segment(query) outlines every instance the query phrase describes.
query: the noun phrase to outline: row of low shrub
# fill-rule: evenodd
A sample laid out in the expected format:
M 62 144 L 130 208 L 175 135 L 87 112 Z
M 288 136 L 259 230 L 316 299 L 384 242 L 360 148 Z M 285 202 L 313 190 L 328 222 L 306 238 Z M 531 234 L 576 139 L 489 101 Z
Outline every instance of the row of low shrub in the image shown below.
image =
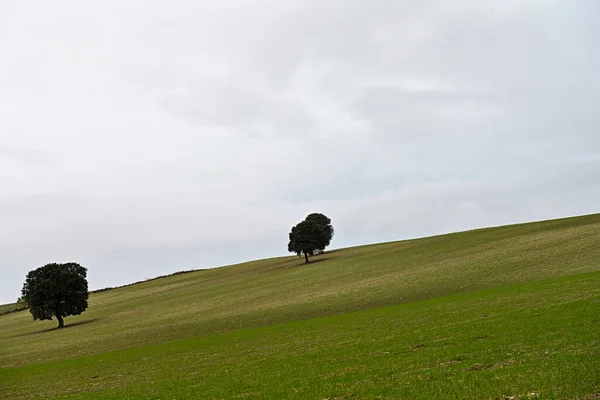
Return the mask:
M 18 312 L 29 309 L 25 302 L 19 302 L 14 304 L 15 307 L 11 309 L 0 312 L 0 316 L 16 312 Z
M 131 286 L 155 280 L 177 275 L 200 271 L 203 271 L 203 269 L 199 269 L 197 270 L 190 270 L 174 272 L 174 273 L 151 278 L 117 287 L 108 287 L 91 291 L 90 293 L 100 293 L 119 288 Z M 14 308 L 8 309 L 0 312 L 0 316 L 16 312 L 17 312 L 29 309 L 26 303 L 21 301 L 16 302 L 18 303 L 14 303 Z
M 115 287 L 108 287 L 91 291 L 89 293 L 100 293 L 108 291 L 115 289 L 127 287 L 139 284 L 156 280 L 173 276 L 207 270 L 205 269 L 197 269 L 193 270 L 180 271 L 165 275 L 158 276 L 153 278 L 150 278 L 140 281 Z

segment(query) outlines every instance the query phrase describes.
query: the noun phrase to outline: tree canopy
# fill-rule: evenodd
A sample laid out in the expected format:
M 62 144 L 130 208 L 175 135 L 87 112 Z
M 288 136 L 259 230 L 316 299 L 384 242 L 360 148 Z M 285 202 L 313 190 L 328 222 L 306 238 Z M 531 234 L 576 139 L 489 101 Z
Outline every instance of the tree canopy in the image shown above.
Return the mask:
M 307 216 L 305 220 L 308 221 L 313 221 L 322 227 L 325 233 L 324 239 L 322 243 L 323 244 L 322 248 L 318 248 L 318 250 L 323 251 L 326 247 L 330 245 L 332 239 L 334 234 L 334 229 L 331 223 L 331 219 L 323 214 L 317 213 L 312 213 Z
M 22 290 L 22 297 L 28 305 L 34 320 L 51 320 L 54 315 L 58 321 L 58 328 L 62 328 L 64 324 L 63 318 L 72 315 L 79 315 L 87 309 L 89 295 L 87 278 L 87 269 L 76 263 L 68 263 L 62 264 L 52 263 L 28 272 Z
M 309 256 L 313 255 L 316 251 L 323 251 L 330 243 L 334 233 L 333 227 L 329 218 L 322 214 L 314 213 L 306 217 L 306 219 L 292 228 L 289 236 L 288 251 L 296 253 L 298 255 L 304 255 L 305 259 L 305 263 L 309 264 Z

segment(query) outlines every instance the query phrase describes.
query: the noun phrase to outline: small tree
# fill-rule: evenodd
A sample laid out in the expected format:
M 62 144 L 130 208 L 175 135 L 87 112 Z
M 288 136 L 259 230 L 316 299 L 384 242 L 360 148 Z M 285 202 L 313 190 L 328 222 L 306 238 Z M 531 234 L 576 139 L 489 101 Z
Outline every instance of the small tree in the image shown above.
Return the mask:
M 334 234 L 334 229 L 331 223 L 331 219 L 323 214 L 317 213 L 312 213 L 307 216 L 305 220 L 308 221 L 314 221 L 323 228 L 325 235 L 323 242 L 323 246 L 317 249 L 318 250 L 323 251 L 326 247 L 330 245 L 332 239 Z
M 36 269 L 28 273 L 22 289 L 22 296 L 29 308 L 34 320 L 51 320 L 54 315 L 58 321 L 58 328 L 62 328 L 64 324 L 63 318 L 72 315 L 80 315 L 88 306 L 88 283 L 86 278 L 87 269 L 76 263 L 70 263 L 62 264 L 52 263 Z
M 309 264 L 309 256 L 313 255 L 316 251 L 323 251 L 330 243 L 333 236 L 333 228 L 331 224 L 331 220 L 322 214 L 311 214 L 303 221 L 293 227 L 289 235 L 288 251 L 293 252 L 300 256 L 303 254 L 305 258 L 305 263 Z

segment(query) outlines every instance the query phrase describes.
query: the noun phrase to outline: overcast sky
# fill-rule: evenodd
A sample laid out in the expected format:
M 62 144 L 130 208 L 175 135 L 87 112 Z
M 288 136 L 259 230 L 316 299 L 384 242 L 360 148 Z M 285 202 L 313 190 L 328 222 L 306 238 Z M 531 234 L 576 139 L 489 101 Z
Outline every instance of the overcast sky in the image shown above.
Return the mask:
M 91 289 L 117 285 L 172 272 L 286 254 L 288 230 L 312 211 L 331 216 L 336 232 L 332 247 L 388 241 L 479 227 L 600 212 L 600 2 L 596 0 L 453 0 L 392 0 L 46 1 L 0 1 L 0 303 L 16 300 L 27 272 L 49 262 L 77 261 L 88 268 Z

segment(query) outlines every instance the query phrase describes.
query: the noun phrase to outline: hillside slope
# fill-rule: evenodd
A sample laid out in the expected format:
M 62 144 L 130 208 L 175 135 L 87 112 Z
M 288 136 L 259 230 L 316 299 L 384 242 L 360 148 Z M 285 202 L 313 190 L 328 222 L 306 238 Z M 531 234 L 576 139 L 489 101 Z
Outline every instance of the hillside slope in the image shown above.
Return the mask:
M 333 316 L 211 335 L 38 364 L 0 369 L 0 392 L 5 400 L 74 399 L 224 399 L 241 398 L 264 399 L 503 399 L 597 399 L 600 391 L 600 271 L 512 286 L 502 287 Z
M 600 270 L 600 214 L 580 217 L 471 231 L 428 238 L 337 250 L 315 258 L 315 262 L 306 266 L 295 256 L 253 262 L 175 276 L 91 295 L 89 310 L 79 317 L 71 317 L 66 320 L 67 328 L 61 331 L 52 330 L 56 322 L 34 322 L 26 311 L 0 316 L 0 368 L 8 367 L 142 346 L 204 335 L 275 324 L 445 296 L 459 293 L 536 281 Z

